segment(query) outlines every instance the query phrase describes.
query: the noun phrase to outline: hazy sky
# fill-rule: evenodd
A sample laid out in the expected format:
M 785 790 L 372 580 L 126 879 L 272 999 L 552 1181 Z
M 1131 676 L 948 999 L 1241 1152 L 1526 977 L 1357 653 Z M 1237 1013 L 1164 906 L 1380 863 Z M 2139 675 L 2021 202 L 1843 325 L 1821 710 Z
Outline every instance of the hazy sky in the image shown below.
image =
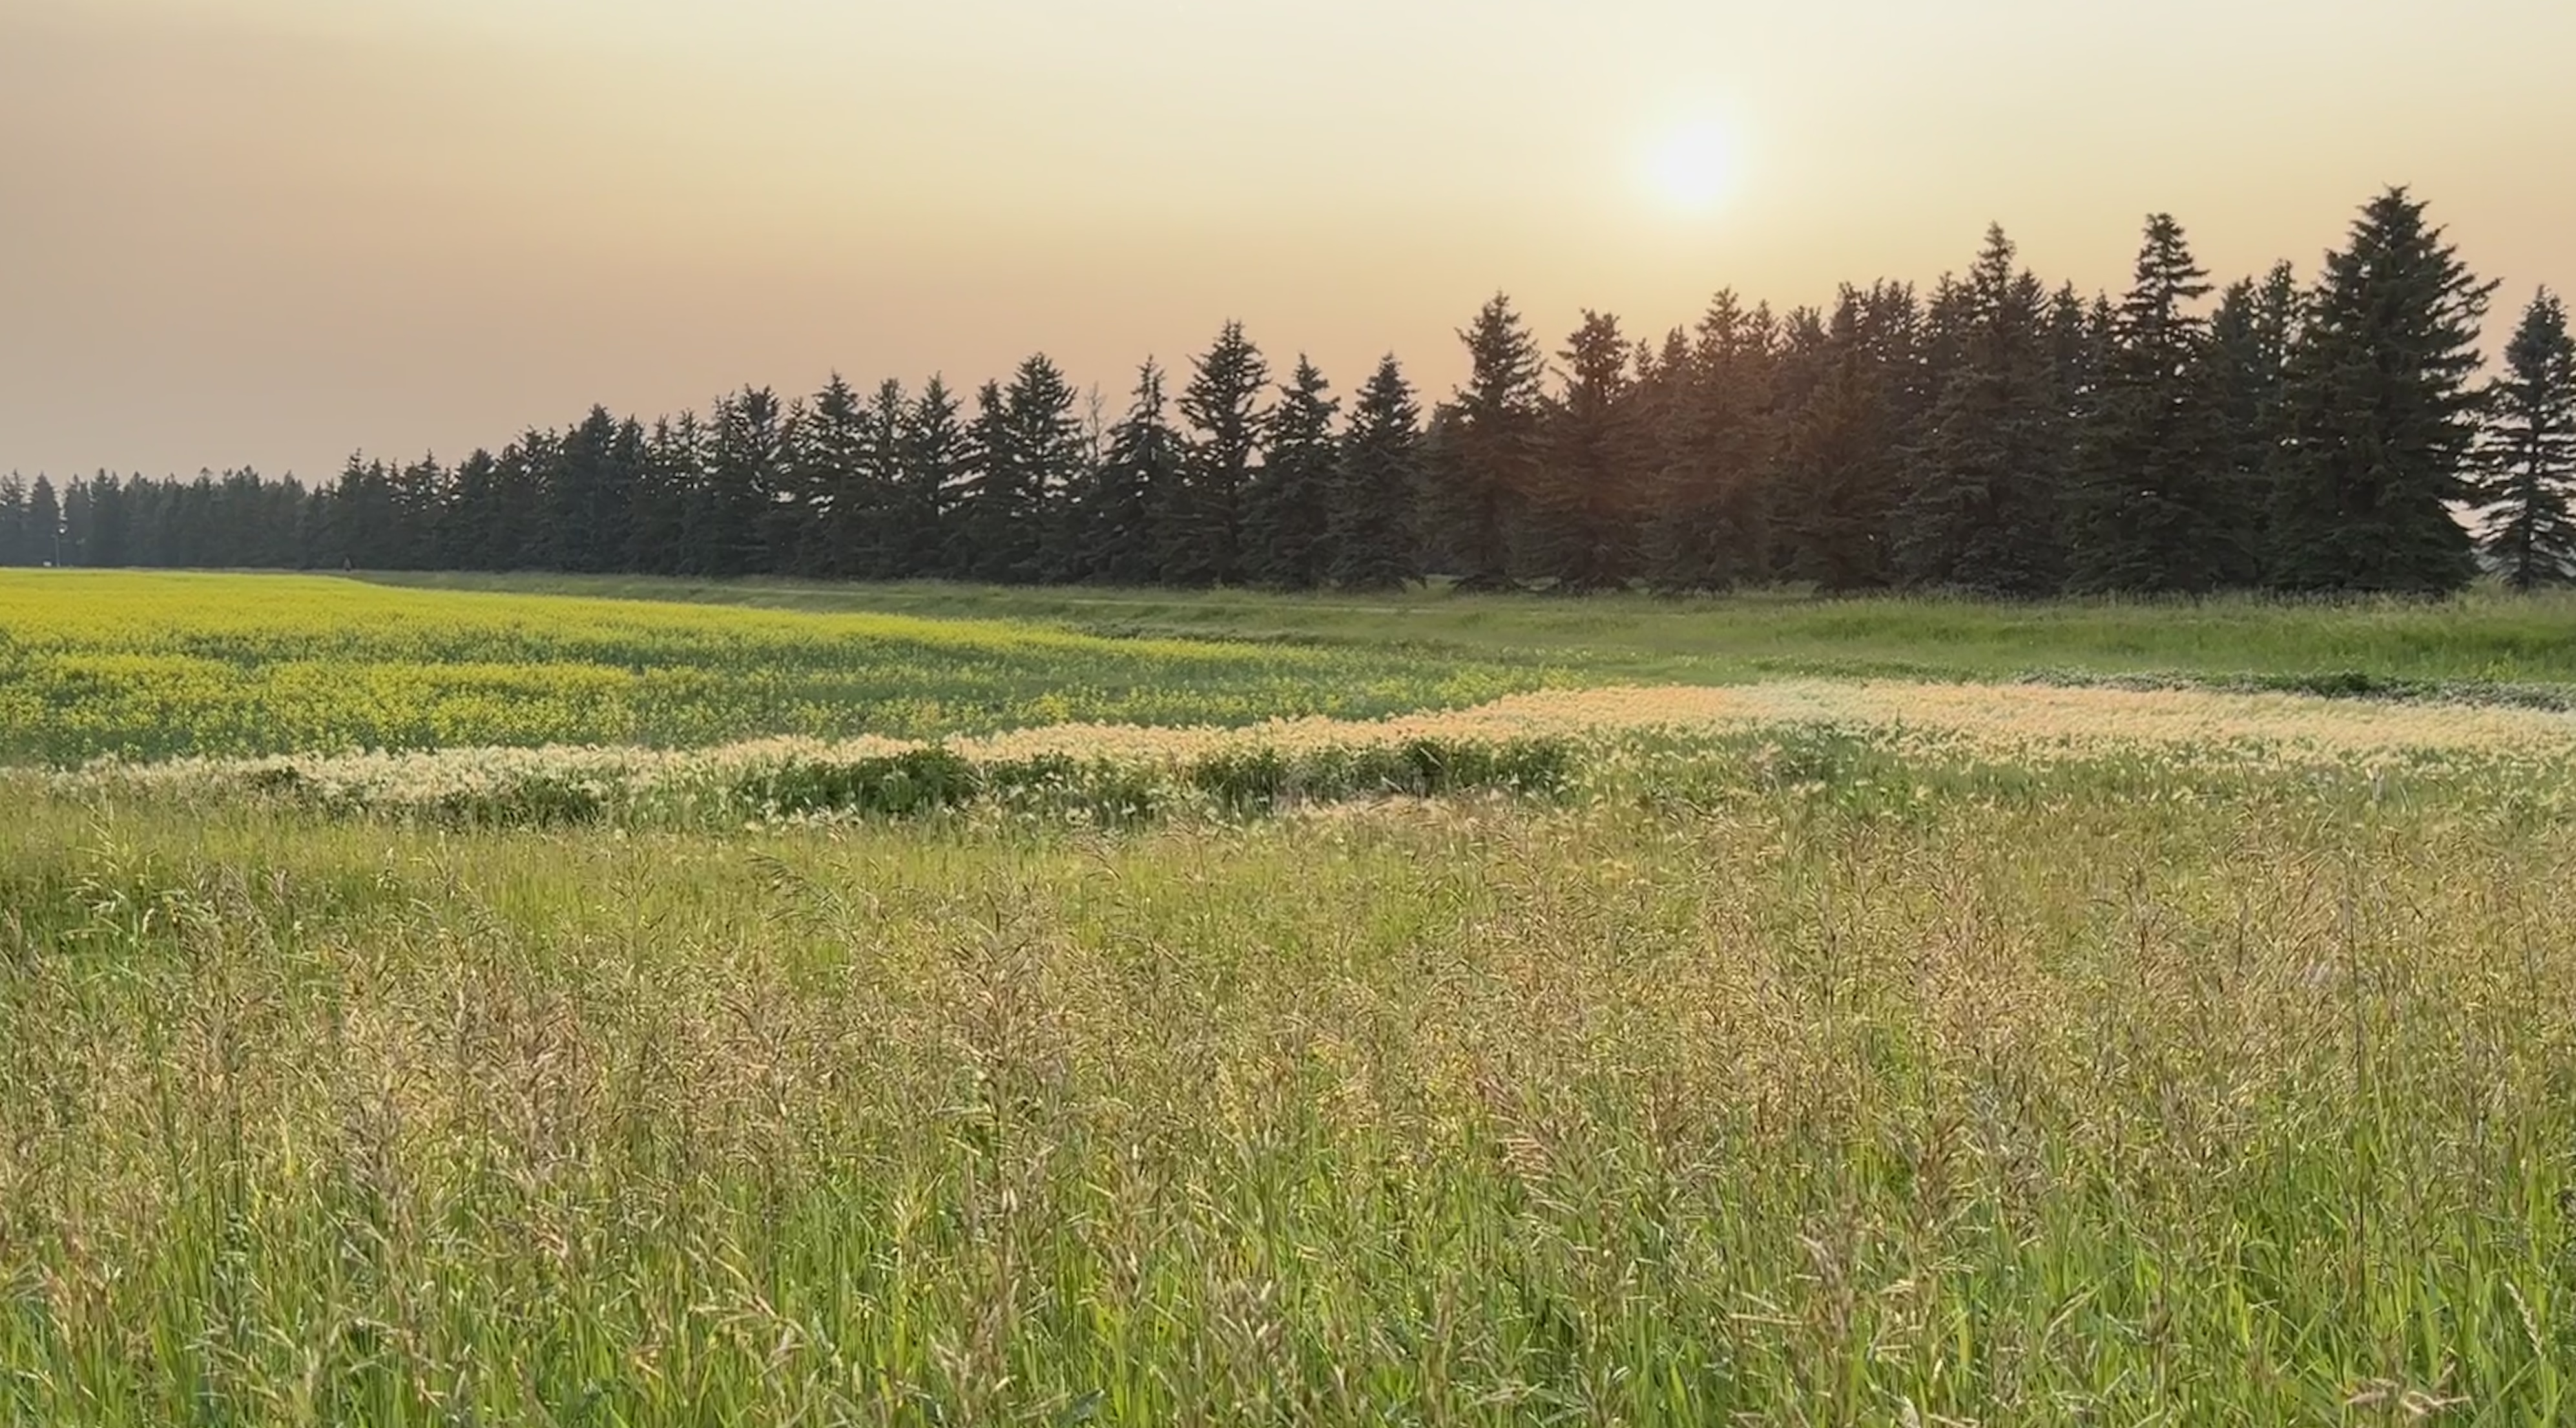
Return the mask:
M 748 382 L 807 392 L 835 367 L 858 381 L 942 370 L 965 386 L 1040 348 L 1115 398 L 1148 352 L 1178 365 L 1231 315 L 1281 363 L 1307 349 L 1347 391 L 1391 348 L 1438 394 L 1461 373 L 1453 331 L 1497 288 L 1510 290 L 1552 343 L 1591 305 L 1649 334 L 1691 317 L 1721 285 L 1783 305 L 1826 300 L 1841 279 L 1928 278 L 1966 264 L 1990 219 L 2005 222 L 2041 273 L 2095 290 L 2123 283 L 2145 212 L 2171 209 L 2222 277 L 2288 257 L 2310 272 L 2359 204 L 2387 182 L 2414 184 L 2513 311 L 2539 282 L 2576 286 L 2576 4 L 2566 0 L 1582 0 L 148 0 L 0 0 L 0 470 L 333 470 L 349 450 L 451 456 L 604 402 L 621 413 L 675 410 Z M 1716 204 L 1681 205 L 1652 181 L 1655 158 L 1679 136 L 1718 132 L 1736 173 Z

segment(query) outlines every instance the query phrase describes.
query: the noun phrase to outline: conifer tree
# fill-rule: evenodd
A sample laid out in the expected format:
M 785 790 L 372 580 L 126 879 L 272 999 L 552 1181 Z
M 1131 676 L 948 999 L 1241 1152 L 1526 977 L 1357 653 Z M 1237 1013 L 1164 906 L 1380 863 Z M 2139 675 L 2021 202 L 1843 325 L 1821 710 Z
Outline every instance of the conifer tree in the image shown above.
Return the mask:
M 1654 589 L 1669 592 L 1720 590 L 1764 575 L 1768 520 L 1764 509 L 1772 443 L 1770 412 L 1775 387 L 1778 326 L 1766 308 L 1745 309 L 1732 291 L 1721 291 L 1697 326 L 1695 338 L 1673 333 L 1644 388 L 1652 423 L 1648 505 L 1644 538 L 1644 575 Z
M 1438 459 L 1432 464 L 1429 509 L 1440 535 L 1441 556 L 1456 569 L 1461 590 L 1506 589 L 1512 587 L 1512 556 L 1524 495 L 1537 476 L 1546 403 L 1545 363 L 1538 344 L 1505 295 L 1496 294 L 1459 335 L 1469 350 L 1471 369 L 1467 383 L 1454 398 L 1444 421 Z
M 1966 281 L 1946 288 L 1934 311 L 1942 366 L 1923 438 L 1912 454 L 1908 496 L 1899 514 L 1895 546 L 1900 566 L 1913 584 L 2027 597 L 2053 591 L 2064 574 L 2060 514 L 2068 465 L 2066 397 L 2058 366 L 2063 323 L 2036 277 L 2014 266 L 2015 249 L 1998 226 Z
M 691 571 L 692 530 L 691 517 L 704 469 L 705 435 L 696 413 L 684 410 L 675 418 L 658 419 L 645 441 L 641 471 L 629 526 L 624 568 L 648 573 L 674 575 Z
M 580 574 L 617 569 L 623 559 L 638 473 L 627 465 L 641 453 L 627 446 L 622 426 L 603 406 L 593 405 L 583 421 L 567 432 L 544 469 L 540 531 L 530 543 L 531 554 L 551 568 Z
M 1561 354 L 1566 380 L 1562 397 L 1548 405 L 1539 435 L 1540 459 L 1529 473 L 1520 565 L 1566 594 L 1619 589 L 1633 575 L 1636 558 L 1640 444 L 1633 422 L 1631 352 L 1614 316 L 1588 311 Z
M 937 510 L 935 498 L 924 507 L 907 481 L 908 435 L 911 402 L 901 380 L 884 379 L 856 415 L 856 438 L 852 470 L 842 487 L 854 513 L 865 513 L 860 520 L 842 518 L 840 536 L 851 577 L 870 580 L 896 579 L 910 574 L 911 551 L 935 539 Z
M 2243 279 L 2225 289 L 2211 319 L 2200 378 L 2210 409 L 2228 538 L 2219 544 L 2217 554 L 2223 564 L 2222 585 L 2248 587 L 2263 580 L 2269 514 L 2284 447 L 2284 399 L 2288 361 L 2297 334 L 2300 296 L 2290 264 L 2278 264 L 2261 283 Z
M 1042 354 L 1025 360 L 1007 389 L 989 382 L 978 396 L 978 411 L 971 429 L 971 474 L 960 490 L 956 533 L 962 544 L 965 576 L 972 579 L 1009 584 L 1033 584 L 1045 577 L 1049 545 L 1048 524 L 1055 499 L 1079 468 L 1083 439 L 1074 411 L 1077 396 L 1060 371 Z
M 32 564 L 50 566 L 63 564 L 61 548 L 63 521 L 56 490 L 47 477 L 41 473 L 30 487 L 27 512 L 27 537 Z
M 1080 522 L 1091 559 L 1089 578 L 1097 582 L 1125 586 L 1150 585 L 1159 580 L 1161 542 L 1154 524 L 1182 477 L 1182 438 L 1169 422 L 1164 370 L 1150 359 L 1140 368 L 1128 411 L 1110 431 L 1107 450 L 1092 488 L 1092 499 Z
M 35 564 L 33 540 L 29 529 L 28 495 L 24 480 L 14 471 L 5 478 L 0 478 L 0 566 L 25 566 Z
M 1423 577 L 1411 515 L 1417 504 L 1422 476 L 1420 408 L 1395 356 L 1385 356 L 1359 394 L 1347 433 L 1343 436 L 1328 518 L 1328 542 L 1333 550 L 1332 583 L 1347 589 L 1396 589 Z
M 865 457 L 867 437 L 861 399 L 837 370 L 805 406 L 794 426 L 792 481 L 804 537 L 800 543 L 799 573 L 826 579 L 877 579 L 883 573 L 874 546 L 887 502 Z
M 2243 540 L 2214 395 L 2207 384 L 2209 329 L 2192 307 L 2211 290 L 2178 222 L 2161 212 L 2149 218 L 2131 289 L 2108 319 L 2101 376 L 2085 425 L 2080 474 L 2073 490 L 2070 584 L 2091 591 L 2204 592 L 2220 587 L 2244 566 L 2227 552 Z
M 1321 371 L 1301 353 L 1290 382 L 1283 387 L 1268 424 L 1264 465 L 1246 494 L 1243 543 L 1249 576 L 1262 584 L 1289 590 L 1310 590 L 1330 581 L 1333 562 L 1330 509 L 1339 456 L 1334 427 L 1340 406 Z
M 784 409 L 772 389 L 748 387 L 717 402 L 708 436 L 705 469 L 697 487 L 690 541 L 694 560 L 692 573 L 723 577 L 769 573 L 775 569 L 773 542 L 779 534 L 774 514 L 785 475 L 788 433 Z
M 933 374 L 904 417 L 902 441 L 902 504 L 908 514 L 906 544 L 895 561 L 899 573 L 910 578 L 942 577 L 955 572 L 961 546 L 952 536 L 951 520 L 962 483 L 967 479 L 972 447 L 956 399 L 941 377 Z
M 1911 289 L 1883 282 L 1866 292 L 1845 287 L 1828 322 L 1815 323 L 1799 344 L 1808 370 L 1794 407 L 1782 415 L 1776 518 L 1786 550 L 1784 573 L 1832 594 L 1882 588 L 1894 579 L 1890 535 L 1904 477 L 1902 394 L 1912 360 L 1917 310 Z
M 2544 287 L 2528 307 L 2505 351 L 2505 369 L 2489 385 L 2485 428 L 2478 448 L 2474 492 L 2482 520 L 2481 549 L 2489 564 L 2516 591 L 2576 580 L 2576 438 L 2576 339 L 2571 339 L 2565 305 Z
M 1195 360 L 1193 376 L 1177 403 L 1188 428 L 1181 481 L 1161 513 L 1157 559 L 1166 582 L 1195 586 L 1241 583 L 1245 576 L 1240 527 L 1243 493 L 1253 473 L 1267 416 L 1261 400 L 1270 383 L 1268 364 L 1236 321 L 1228 321 L 1209 351 Z
M 2352 228 L 2348 248 L 2329 255 L 2289 377 L 2287 450 L 2274 496 L 2270 579 L 2288 589 L 2431 593 L 2457 589 L 2474 574 L 2471 536 L 2451 510 L 2470 495 L 2464 475 L 2477 437 L 2479 394 L 2470 383 L 2480 364 L 2475 344 L 2493 285 L 2472 278 L 2440 228 L 2427 223 L 2425 205 L 2399 187 L 2370 202 Z

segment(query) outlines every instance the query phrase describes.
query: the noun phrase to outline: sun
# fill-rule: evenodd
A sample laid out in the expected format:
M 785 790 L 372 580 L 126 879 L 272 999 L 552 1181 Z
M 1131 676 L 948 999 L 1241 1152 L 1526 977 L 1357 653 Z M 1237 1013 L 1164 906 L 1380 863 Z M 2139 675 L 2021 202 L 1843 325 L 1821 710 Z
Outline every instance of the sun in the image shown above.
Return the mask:
M 1647 186 L 1662 203 L 1685 214 L 1705 214 L 1718 210 L 1734 193 L 1740 173 L 1740 153 L 1734 132 L 1722 123 L 1703 119 L 1666 130 L 1647 150 L 1642 173 Z

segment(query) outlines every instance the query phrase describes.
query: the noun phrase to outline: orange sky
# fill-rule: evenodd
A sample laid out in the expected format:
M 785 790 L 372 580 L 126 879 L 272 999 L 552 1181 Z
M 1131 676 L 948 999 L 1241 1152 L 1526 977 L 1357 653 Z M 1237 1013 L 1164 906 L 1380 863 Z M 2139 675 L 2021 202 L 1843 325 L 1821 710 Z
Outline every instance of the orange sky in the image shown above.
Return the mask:
M 2122 283 L 2145 211 L 2172 209 L 2222 277 L 2290 256 L 2306 271 L 2380 184 L 2414 184 L 2513 312 L 2537 282 L 2576 285 L 2576 5 L 2563 0 L 2176 0 L 2156 6 L 2083 0 L 1588 0 L 940 0 L 0 0 L 0 470 L 333 470 L 349 449 L 452 456 L 601 403 L 649 416 L 751 381 L 805 392 L 829 372 L 979 380 L 1038 348 L 1115 395 L 1144 354 L 1179 363 L 1232 315 L 1280 362 L 1309 349 L 1346 390 L 1390 347 L 1439 393 L 1460 375 L 1453 329 L 1501 287 L 1553 338 L 1593 305 L 1646 332 L 1686 319 L 1722 284 L 1783 304 L 1826 300 L 1839 279 L 1930 278 L 1969 259 L 1989 218 L 2004 222 L 2042 273 L 2096 289 Z M 1640 172 L 1663 135 L 1712 122 L 1730 131 L 1742 169 L 1726 202 L 1696 213 L 1662 200 Z

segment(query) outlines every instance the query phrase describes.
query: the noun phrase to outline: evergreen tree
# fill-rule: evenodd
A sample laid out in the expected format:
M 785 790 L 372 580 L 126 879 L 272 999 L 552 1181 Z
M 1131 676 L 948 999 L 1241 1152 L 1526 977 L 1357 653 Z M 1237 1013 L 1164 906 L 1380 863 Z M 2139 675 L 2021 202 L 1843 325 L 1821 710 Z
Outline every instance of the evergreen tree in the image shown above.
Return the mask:
M 42 567 L 64 564 L 61 548 L 63 524 L 61 511 L 55 489 L 46 476 L 40 474 L 29 490 L 26 532 L 31 562 Z
M 1865 292 L 1845 287 L 1828 322 L 1811 324 L 1795 343 L 1804 380 L 1781 425 L 1776 519 L 1786 551 L 1784 574 L 1836 593 L 1883 588 L 1895 578 L 1890 531 L 1903 490 L 1904 392 L 1914 357 L 1918 311 L 1911 288 L 1882 283 Z
M 35 543 L 29 532 L 28 494 L 23 479 L 14 471 L 5 478 L 0 478 L 0 566 L 26 566 L 35 564 Z
M 888 572 L 879 542 L 891 502 L 883 468 L 869 459 L 871 434 L 860 396 L 836 371 L 809 403 L 795 429 L 791 482 L 802 527 L 797 566 L 798 574 L 827 579 L 879 579 Z
M 2225 526 L 2233 534 L 2217 548 L 2224 566 L 2221 583 L 2231 587 L 2251 586 L 2262 581 L 2273 484 L 2278 477 L 2284 445 L 2284 398 L 2288 363 L 2298 330 L 2300 295 L 2289 264 L 2278 264 L 2260 285 L 2244 279 L 2226 288 L 2212 317 L 2203 356 L 2201 379 L 2210 406 L 2215 463 L 2224 486 Z
M 1946 287 L 1933 307 L 1940 372 L 1923 439 L 1910 456 L 1909 493 L 1899 513 L 1895 545 L 1900 567 L 1913 584 L 2033 597 L 2056 589 L 2064 569 L 2059 515 L 2068 467 L 2066 396 L 2058 367 L 2063 325 L 2037 278 L 2014 267 L 2015 249 L 1997 226 L 1966 282 Z
M 952 574 L 958 545 L 950 539 L 950 524 L 961 483 L 967 478 L 972 446 L 954 396 L 939 376 L 934 375 L 903 417 L 901 444 L 901 504 L 906 514 L 904 544 L 895 552 L 894 563 L 897 574 L 914 579 Z
M 2460 588 L 2474 573 L 2471 536 L 2451 508 L 2471 495 L 2464 475 L 2477 436 L 2479 395 L 2469 384 L 2481 363 L 2475 345 L 2493 285 L 2473 279 L 2440 228 L 2428 224 L 2424 205 L 2400 187 L 2373 200 L 2354 224 L 2347 249 L 2329 255 L 2289 377 L 2287 450 L 2273 508 L 2271 579 L 2288 589 L 2435 592 Z
M 1140 369 L 1128 412 L 1109 433 L 1108 448 L 1092 486 L 1091 499 L 1077 526 L 1089 554 L 1088 578 L 1101 583 L 1131 586 L 1152 584 L 1160 579 L 1160 541 L 1153 522 L 1182 478 L 1182 439 L 1167 420 L 1163 370 L 1150 359 Z
M 449 477 L 431 453 L 392 473 L 396 530 L 388 555 L 394 569 L 409 570 L 437 568 L 436 529 L 443 516 Z
M 1247 493 L 1243 540 L 1252 576 L 1266 585 L 1289 590 L 1310 590 L 1330 581 L 1333 567 L 1330 510 L 1339 457 L 1334 431 L 1339 405 L 1321 371 L 1301 354 L 1290 382 L 1283 388 L 1270 422 L 1267 455 L 1258 480 Z
M 2505 370 L 2489 385 L 2486 426 L 2479 446 L 2474 494 L 2484 519 L 2480 546 L 2490 565 L 2517 591 L 2576 580 L 2576 518 L 2569 505 L 2576 497 L 2576 339 L 2571 339 L 2565 305 L 2544 287 L 2529 306 L 2505 351 Z
M 1396 359 L 1389 354 L 1359 392 L 1349 429 L 1344 438 L 1330 507 L 1328 540 L 1333 552 L 1332 582 L 1349 589 L 1394 589 L 1421 578 L 1419 555 L 1409 519 L 1422 478 L 1419 407 Z
M 768 573 L 774 568 L 774 543 L 780 532 L 774 515 L 783 483 L 788 436 L 784 408 L 770 389 L 748 388 L 717 402 L 690 534 L 693 561 L 691 573 L 720 576 Z
M 497 459 L 488 451 L 479 448 L 461 462 L 454 473 L 444 515 L 438 531 L 435 549 L 440 568 L 464 570 L 489 570 L 501 568 L 493 554 L 495 539 L 493 527 L 498 518 Z
M 1241 583 L 1245 574 L 1241 544 L 1241 506 L 1244 490 L 1253 474 L 1266 414 L 1260 403 L 1271 377 L 1264 357 L 1245 336 L 1240 322 L 1227 321 L 1210 350 L 1195 360 L 1192 379 L 1179 398 L 1178 408 L 1189 429 L 1180 481 L 1159 519 L 1157 563 L 1166 582 L 1196 586 Z
M 1747 310 L 1729 290 L 1719 293 L 1698 325 L 1695 342 L 1675 332 L 1646 385 L 1655 429 L 1648 517 L 1644 537 L 1644 573 L 1651 586 L 1665 592 L 1720 590 L 1764 574 L 1767 524 L 1763 507 L 1772 443 L 1769 415 L 1775 381 L 1777 325 L 1766 309 Z
M 2085 425 L 2081 470 L 2073 495 L 2070 584 L 2093 591 L 2204 592 L 2220 587 L 2245 566 L 2243 556 L 2229 554 L 2245 537 L 2228 470 L 2221 416 L 2207 378 L 2209 329 L 2191 308 L 2210 291 L 2206 273 L 2193 259 L 2181 226 L 2167 213 L 2150 216 L 2131 289 L 2108 321 L 2101 380 Z
M 668 576 L 695 571 L 692 513 L 698 506 L 697 490 L 704 474 L 706 441 L 703 425 L 693 411 L 684 411 L 676 418 L 659 419 L 645 442 L 640 479 L 629 525 L 626 569 Z
M 640 439 L 630 444 L 626 430 L 603 406 L 592 405 L 584 420 L 565 435 L 542 472 L 542 533 L 530 545 L 532 555 L 550 568 L 579 574 L 615 570 L 623 563 L 640 472 L 629 464 L 640 459 Z
M 1540 433 L 1540 459 L 1528 480 L 1522 567 L 1570 594 L 1623 587 L 1635 568 L 1639 444 L 1632 424 L 1630 350 L 1615 316 L 1587 311 L 1562 354 L 1567 382 L 1561 399 L 1548 405 Z
M 970 432 L 972 451 L 969 479 L 962 485 L 957 506 L 957 534 L 962 542 L 963 574 L 971 579 L 1008 584 L 1031 584 L 1044 579 L 1050 543 L 1048 525 L 1056 499 L 1081 466 L 1084 441 L 1075 413 L 1076 393 L 1053 363 L 1040 354 L 1024 361 L 1007 390 L 989 382 L 979 395 L 977 416 Z
M 1471 372 L 1443 422 L 1438 459 L 1432 463 L 1430 512 L 1441 535 L 1441 553 L 1457 570 L 1461 590 L 1505 589 L 1513 586 L 1511 557 L 1524 494 L 1537 476 L 1546 403 L 1544 359 L 1534 338 L 1505 295 L 1495 295 L 1460 336 L 1470 352 Z

